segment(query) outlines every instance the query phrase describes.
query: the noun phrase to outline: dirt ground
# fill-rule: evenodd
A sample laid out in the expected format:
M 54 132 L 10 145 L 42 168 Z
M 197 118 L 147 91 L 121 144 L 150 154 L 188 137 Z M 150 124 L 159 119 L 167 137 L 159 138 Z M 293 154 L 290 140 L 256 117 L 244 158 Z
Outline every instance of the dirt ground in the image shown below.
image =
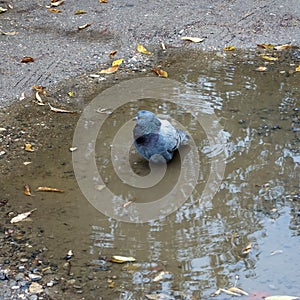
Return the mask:
M 299 44 L 300 36 L 300 4 L 298 0 L 280 1 L 251 0 L 199 1 L 195 0 L 187 1 L 173 1 L 169 0 L 151 1 L 137 0 L 127 1 L 110 1 L 103 3 L 93 0 L 84 1 L 68 0 L 53 9 L 60 9 L 60 13 L 50 12 L 47 7 L 51 1 L 5 0 L 0 2 L 0 6 L 8 10 L 0 14 L 0 52 L 1 58 L 0 73 L 1 77 L 0 86 L 0 107 L 5 106 L 20 98 L 22 91 L 29 95 L 32 85 L 53 86 L 62 80 L 82 74 L 87 71 L 98 70 L 104 64 L 109 62 L 109 52 L 117 49 L 117 58 L 124 58 L 126 63 L 135 63 L 135 51 L 137 43 L 141 43 L 150 49 L 159 48 L 162 42 L 167 48 L 174 47 L 183 47 L 209 50 L 222 48 L 231 44 L 239 48 L 252 48 L 258 43 L 268 43 L 277 44 L 288 43 Z M 193 44 L 181 40 L 181 36 L 191 36 L 203 38 L 203 43 Z M 28 63 L 20 63 L 24 56 L 34 57 L 34 62 Z M 80 9 L 86 11 L 86 14 L 74 15 L 75 11 Z M 79 31 L 78 27 L 88 23 L 92 25 Z

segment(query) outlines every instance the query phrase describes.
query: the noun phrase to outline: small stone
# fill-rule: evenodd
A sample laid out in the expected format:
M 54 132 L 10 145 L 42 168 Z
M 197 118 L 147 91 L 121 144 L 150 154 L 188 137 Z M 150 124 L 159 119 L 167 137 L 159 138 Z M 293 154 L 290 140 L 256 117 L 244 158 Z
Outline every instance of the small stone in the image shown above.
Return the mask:
M 30 274 L 28 275 L 31 280 L 31 281 L 36 282 L 41 280 L 42 278 L 42 276 L 37 274 Z
M 31 295 L 29 298 L 29 300 L 37 300 L 38 298 L 38 296 L 36 295 Z
M 15 276 L 15 280 L 18 281 L 20 281 L 24 279 L 24 274 L 23 273 L 19 273 Z
M 35 282 L 32 282 L 30 286 L 29 287 L 29 292 L 33 294 L 38 294 L 43 292 L 43 287 L 39 284 Z

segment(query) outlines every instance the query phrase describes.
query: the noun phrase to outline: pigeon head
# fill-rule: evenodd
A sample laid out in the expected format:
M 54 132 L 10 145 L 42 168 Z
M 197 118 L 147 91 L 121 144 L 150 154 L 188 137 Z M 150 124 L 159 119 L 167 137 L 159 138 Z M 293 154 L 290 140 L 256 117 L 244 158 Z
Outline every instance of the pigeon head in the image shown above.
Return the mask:
M 139 125 L 143 125 L 147 124 L 150 126 L 160 126 L 161 124 L 161 123 L 154 113 L 151 112 L 146 110 L 140 110 L 142 111 L 138 111 L 136 118 L 137 124 Z

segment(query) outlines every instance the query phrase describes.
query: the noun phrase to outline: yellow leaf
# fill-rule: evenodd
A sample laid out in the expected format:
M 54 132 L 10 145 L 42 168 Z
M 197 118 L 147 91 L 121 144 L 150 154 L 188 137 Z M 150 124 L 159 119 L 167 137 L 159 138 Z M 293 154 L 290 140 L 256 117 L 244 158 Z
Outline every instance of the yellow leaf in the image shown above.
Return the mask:
M 100 3 L 108 3 L 108 0 L 99 0 Z
M 277 50 L 282 50 L 291 48 L 293 46 L 290 44 L 282 44 L 284 45 L 275 46 L 274 49 Z
M 250 243 L 242 250 L 242 254 L 248 254 L 250 251 L 252 247 L 251 243 Z
M 166 71 L 159 69 L 153 68 L 152 71 L 154 72 L 159 76 L 166 78 L 168 77 L 168 73 Z
M 112 66 L 115 67 L 113 66 L 118 66 L 122 63 L 124 59 L 121 58 L 121 59 L 116 60 L 112 62 Z
M 0 13 L 3 13 L 7 11 L 7 9 L 0 6 Z
M 274 49 L 274 45 L 270 44 L 257 44 L 257 46 L 265 49 Z
M 112 257 L 111 261 L 117 263 L 132 262 L 136 261 L 137 260 L 133 257 L 119 256 L 112 256 Z
M 32 144 L 28 143 L 26 143 L 25 146 L 25 151 L 29 152 L 33 152 L 35 151 L 31 148 L 33 147 Z
M 45 90 L 46 88 L 42 86 L 38 86 L 36 85 L 32 87 L 34 89 L 40 93 L 45 96 L 47 96 L 47 92 Z
M 78 11 L 77 9 L 74 13 L 74 15 L 86 14 L 87 12 L 83 10 L 79 9 Z
M 144 54 L 150 55 L 153 53 L 149 51 L 143 46 L 144 45 L 139 44 L 138 43 L 136 50 L 141 53 Z
M 298 72 L 300 72 L 300 65 L 297 67 L 296 67 L 295 71 Z
M 70 97 L 74 97 L 75 96 L 75 92 L 71 91 L 69 92 L 68 93 L 69 98 Z
M 48 11 L 52 13 L 61 13 L 61 10 L 53 8 L 49 8 Z
M 115 66 L 113 66 L 107 69 L 104 69 L 100 71 L 100 74 L 110 74 L 115 73 L 118 69 L 119 66 L 117 65 Z
M 180 40 L 188 41 L 192 42 L 197 43 L 204 41 L 204 40 L 203 38 L 193 37 L 185 36 L 180 38 L 182 39 Z
M 232 51 L 236 50 L 235 46 L 226 46 L 228 47 L 224 47 L 223 50 L 226 51 Z
M 261 57 L 266 60 L 271 61 L 277 61 L 278 59 L 278 57 L 267 56 L 267 55 L 262 54 Z
M 64 193 L 64 190 L 59 189 L 55 188 L 47 187 L 39 187 L 35 190 L 38 191 L 53 192 Z
M 229 291 L 241 294 L 246 296 L 250 295 L 248 293 L 241 289 L 236 287 L 231 287 L 227 290 Z

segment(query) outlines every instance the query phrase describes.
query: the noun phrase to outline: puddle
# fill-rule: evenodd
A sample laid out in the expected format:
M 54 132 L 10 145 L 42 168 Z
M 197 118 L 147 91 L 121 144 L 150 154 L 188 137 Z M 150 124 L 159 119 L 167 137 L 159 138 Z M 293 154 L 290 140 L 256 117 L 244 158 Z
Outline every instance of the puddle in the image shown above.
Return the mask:
M 25 107 L 21 104 L 16 105 L 11 116 L 3 116 L 12 123 L 0 123 L 8 130 L 3 132 L 2 149 L 7 153 L 1 156 L 1 199 L 8 199 L 12 211 L 23 212 L 37 207 L 31 217 L 32 221 L 17 224 L 19 229 L 30 236 L 31 249 L 25 247 L 21 256 L 45 248 L 40 255 L 52 260 L 58 267 L 57 276 L 77 280 L 73 285 L 64 285 L 60 292 L 73 297 L 92 299 L 143 299 L 148 294 L 164 294 L 166 299 L 209 299 L 216 290 L 233 286 L 237 280 L 237 286 L 251 294 L 282 295 L 299 295 L 300 270 L 299 237 L 299 197 L 300 127 L 299 112 L 300 106 L 299 75 L 290 72 L 298 62 L 297 50 L 282 52 L 280 62 L 268 63 L 266 72 L 256 72 L 256 68 L 266 63 L 255 52 L 219 54 L 190 52 L 172 52 L 166 57 L 161 58 L 163 67 L 168 70 L 170 77 L 186 87 L 177 91 L 180 105 L 159 99 L 142 99 L 124 104 L 110 115 L 98 114 L 105 122 L 96 138 L 96 165 L 107 186 L 119 196 L 118 200 L 112 198 L 112 205 L 122 205 L 131 201 L 148 203 L 170 191 L 176 182 L 183 167 L 191 169 L 195 163 L 188 159 L 184 167 L 179 153 L 170 164 L 165 177 L 158 185 L 150 189 L 128 189 L 114 171 L 110 151 L 113 137 L 120 128 L 133 117 L 139 109 L 147 109 L 162 115 L 169 115 L 189 131 L 199 152 L 199 177 L 194 191 L 179 209 L 163 218 L 143 224 L 120 222 L 98 212 L 80 192 L 73 171 L 71 147 L 75 128 L 79 115 L 59 114 L 51 113 L 45 108 L 28 103 Z M 214 159 L 221 151 L 217 144 L 212 148 L 205 131 L 194 118 L 198 111 L 205 114 L 213 110 L 221 127 L 224 145 L 225 172 L 220 185 L 212 199 L 201 199 L 202 193 L 208 180 Z M 147 175 L 150 171 L 148 164 L 131 147 L 130 152 L 130 165 L 136 174 Z M 134 256 L 138 264 L 111 264 L 104 259 L 113 255 Z M 37 186 L 51 186 L 64 189 L 64 194 L 34 192 Z M 68 249 L 74 250 L 70 275 L 63 267 Z M 33 198 L 23 195 L 23 184 L 30 184 L 33 190 Z M 36 152 L 28 153 L 22 150 L 23 142 L 31 142 Z M 161 271 L 167 272 L 162 280 L 153 280 Z M 243 249 L 251 243 L 251 249 L 248 254 L 243 254 Z M 223 293 L 215 299 L 226 299 L 232 297 Z M 51 294 L 58 290 L 57 285 L 49 289 Z M 184 107 L 192 103 L 192 109 L 184 111 Z M 32 161 L 30 165 L 24 166 L 23 161 Z M 122 170 L 122 159 L 119 165 Z

